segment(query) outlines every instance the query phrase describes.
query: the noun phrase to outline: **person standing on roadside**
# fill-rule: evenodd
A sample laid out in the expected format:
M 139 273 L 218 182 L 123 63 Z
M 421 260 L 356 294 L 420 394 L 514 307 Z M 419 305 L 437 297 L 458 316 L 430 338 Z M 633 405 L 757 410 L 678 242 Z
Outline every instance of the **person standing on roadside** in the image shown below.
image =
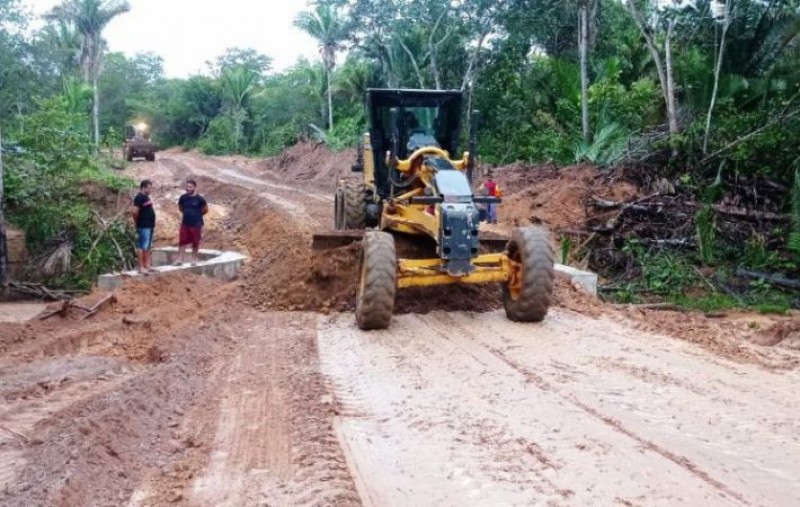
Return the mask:
M 494 179 L 492 173 L 490 172 L 484 186 L 489 197 L 500 197 L 501 193 L 498 184 Z M 488 216 L 487 219 L 490 224 L 497 224 L 497 204 L 491 202 L 487 207 L 487 212 Z
M 179 233 L 179 260 L 174 264 L 179 265 L 185 263 L 185 252 L 188 245 L 192 245 L 192 266 L 199 262 L 199 256 L 198 256 L 204 222 L 203 216 L 208 213 L 209 209 L 206 199 L 197 192 L 197 184 L 195 180 L 189 179 L 186 183 L 186 192 L 178 199 L 178 206 L 182 216 L 182 220 Z
M 140 184 L 140 189 L 133 201 L 131 212 L 136 230 L 136 245 L 139 273 L 145 275 L 155 271 L 152 267 L 151 262 L 151 253 L 156 216 L 152 200 L 150 196 L 153 184 L 150 180 L 144 179 Z

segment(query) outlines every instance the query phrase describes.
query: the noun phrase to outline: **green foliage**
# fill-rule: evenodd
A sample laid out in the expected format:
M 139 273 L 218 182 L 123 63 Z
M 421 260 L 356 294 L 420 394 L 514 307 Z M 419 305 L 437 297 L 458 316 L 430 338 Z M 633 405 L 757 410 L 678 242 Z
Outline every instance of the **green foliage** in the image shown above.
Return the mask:
M 5 185 L 9 221 L 25 230 L 28 249 L 39 259 L 40 265 L 31 275 L 43 279 L 48 285 L 88 288 L 95 276 L 102 272 L 118 269 L 130 261 L 133 255 L 131 235 L 124 219 L 112 222 L 106 227 L 97 211 L 91 205 L 91 195 L 96 190 L 102 193 L 128 191 L 133 187 L 132 181 L 120 177 L 99 165 L 92 153 L 92 145 L 86 129 L 87 121 L 86 115 L 72 112 L 66 99 L 54 98 L 38 102 L 38 110 L 26 117 L 25 128 L 16 132 L 15 139 L 26 152 L 6 158 Z
M 616 123 L 612 123 L 603 127 L 594 137 L 593 141 L 589 143 L 582 141 L 575 147 L 575 161 L 580 162 L 587 161 L 594 164 L 601 165 L 612 165 L 619 161 L 625 153 L 628 139 L 628 135 L 620 125 Z
M 561 264 L 568 265 L 569 263 L 570 255 L 573 244 L 572 239 L 568 236 L 563 236 L 560 242 L 560 260 Z
M 791 192 L 791 212 L 792 228 L 787 245 L 789 250 L 800 256 L 800 167 L 795 169 L 794 180 Z
M 675 296 L 670 300 L 679 306 L 688 310 L 704 312 L 710 312 L 730 310 L 742 307 L 742 303 L 733 297 L 726 294 L 716 293 L 702 296 L 694 296 L 690 297 L 682 294 Z
M 716 238 L 716 232 L 714 220 L 714 213 L 710 206 L 705 205 L 697 213 L 695 217 L 695 225 L 700 259 L 704 265 L 709 266 L 713 264 L 716 256 L 716 248 L 715 244 Z
M 780 263 L 780 258 L 777 252 L 769 250 L 767 247 L 765 238 L 760 235 L 754 235 L 746 242 L 741 260 L 743 265 L 749 268 L 757 270 L 765 269 L 773 267 Z
M 203 153 L 211 155 L 225 155 L 235 153 L 236 145 L 234 141 L 235 133 L 235 126 L 230 116 L 226 115 L 215 118 L 209 125 L 208 129 L 200 140 L 198 145 Z

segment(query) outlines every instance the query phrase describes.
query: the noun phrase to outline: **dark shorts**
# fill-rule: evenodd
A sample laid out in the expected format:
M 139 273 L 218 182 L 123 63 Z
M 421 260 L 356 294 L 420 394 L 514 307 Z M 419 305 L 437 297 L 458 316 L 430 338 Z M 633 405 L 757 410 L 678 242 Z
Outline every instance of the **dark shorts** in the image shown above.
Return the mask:
M 191 226 L 181 225 L 179 235 L 179 246 L 191 245 L 195 248 L 199 247 L 202 235 L 202 226 Z
M 137 238 L 136 245 L 137 249 L 145 251 L 149 251 L 152 247 L 153 233 L 153 228 L 137 228 Z

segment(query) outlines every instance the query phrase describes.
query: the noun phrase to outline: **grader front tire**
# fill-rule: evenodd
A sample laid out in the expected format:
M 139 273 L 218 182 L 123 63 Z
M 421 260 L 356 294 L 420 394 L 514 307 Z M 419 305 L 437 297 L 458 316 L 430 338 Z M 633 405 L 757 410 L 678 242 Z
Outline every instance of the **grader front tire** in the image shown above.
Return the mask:
M 503 287 L 503 296 L 506 313 L 510 320 L 520 322 L 540 322 L 545 318 L 552 300 L 554 281 L 554 268 L 553 251 L 547 234 L 541 229 L 534 227 L 515 229 L 507 248 L 511 269 L 509 280 Z
M 384 232 L 368 231 L 364 237 L 359 264 L 359 282 L 357 290 L 356 311 L 356 319 L 359 328 L 363 330 L 385 329 L 389 327 L 393 312 L 396 290 L 397 264 L 394 240 L 392 235 Z

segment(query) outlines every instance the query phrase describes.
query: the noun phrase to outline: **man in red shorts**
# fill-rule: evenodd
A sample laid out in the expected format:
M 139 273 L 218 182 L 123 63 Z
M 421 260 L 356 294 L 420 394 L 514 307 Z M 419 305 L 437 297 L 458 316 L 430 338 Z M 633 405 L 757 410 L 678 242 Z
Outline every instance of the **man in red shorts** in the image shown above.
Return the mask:
M 179 258 L 175 265 L 182 265 L 185 261 L 185 252 L 188 245 L 192 245 L 192 265 L 195 265 L 199 260 L 198 253 L 202 235 L 202 230 L 204 223 L 203 216 L 208 213 L 208 205 L 206 199 L 201 195 L 197 193 L 197 185 L 195 180 L 189 179 L 186 183 L 186 192 L 179 199 L 178 204 L 182 217 L 179 236 Z

